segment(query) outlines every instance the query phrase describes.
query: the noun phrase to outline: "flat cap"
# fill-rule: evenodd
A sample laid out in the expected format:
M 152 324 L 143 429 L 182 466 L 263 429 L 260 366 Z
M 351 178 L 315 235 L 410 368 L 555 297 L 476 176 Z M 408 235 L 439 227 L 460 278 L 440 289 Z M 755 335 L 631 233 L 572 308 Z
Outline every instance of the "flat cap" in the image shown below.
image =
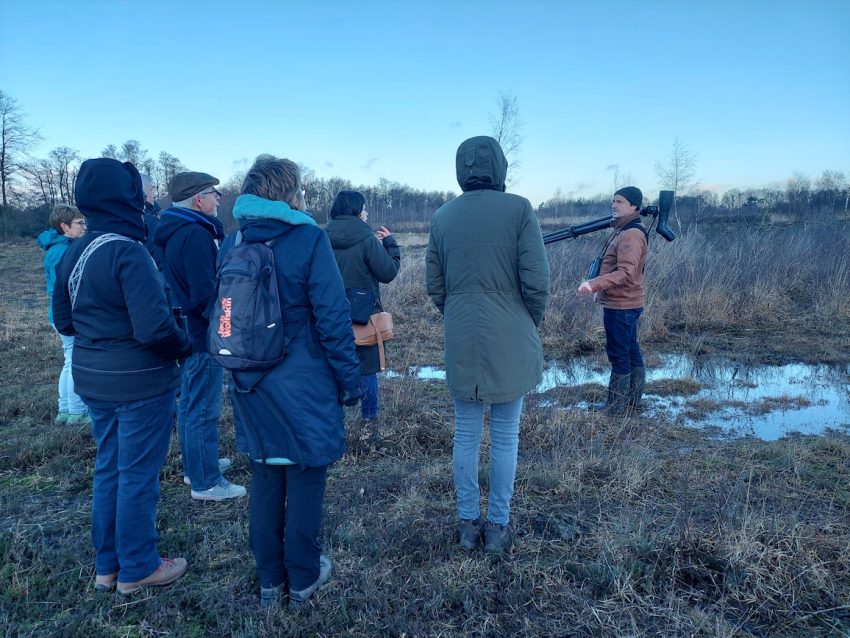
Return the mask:
M 189 171 L 176 174 L 172 179 L 169 185 L 169 194 L 173 202 L 178 202 L 183 201 L 199 193 L 207 187 L 218 185 L 220 183 L 218 179 L 206 173 Z

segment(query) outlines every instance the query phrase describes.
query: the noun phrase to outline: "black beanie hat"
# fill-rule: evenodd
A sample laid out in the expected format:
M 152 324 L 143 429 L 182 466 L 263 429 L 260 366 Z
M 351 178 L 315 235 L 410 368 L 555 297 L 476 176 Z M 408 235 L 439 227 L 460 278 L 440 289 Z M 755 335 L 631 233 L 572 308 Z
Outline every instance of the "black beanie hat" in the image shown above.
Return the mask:
M 643 197 L 642 192 L 636 187 L 632 186 L 628 186 L 620 189 L 615 192 L 614 195 L 620 195 L 626 199 L 630 203 L 640 209 Z

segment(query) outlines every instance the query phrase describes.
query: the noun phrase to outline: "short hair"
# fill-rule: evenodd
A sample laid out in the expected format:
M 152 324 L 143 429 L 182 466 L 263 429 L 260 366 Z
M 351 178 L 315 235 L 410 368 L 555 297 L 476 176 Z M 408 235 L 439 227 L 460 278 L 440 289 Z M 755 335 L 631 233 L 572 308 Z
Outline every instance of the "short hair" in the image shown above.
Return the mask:
M 264 154 L 257 157 L 244 179 L 241 190 L 241 194 L 251 194 L 269 200 L 286 202 L 292 208 L 296 210 L 303 210 L 305 206 L 302 188 L 300 169 L 296 163 L 288 159 L 278 158 L 268 154 Z
M 151 190 L 153 186 L 153 182 L 150 176 L 146 174 L 140 174 L 144 194 L 147 196 Z
M 194 200 L 197 195 L 194 195 L 186 199 L 176 202 L 172 202 L 172 206 L 185 208 L 192 209 L 193 204 Z
M 357 216 L 363 211 L 365 204 L 365 198 L 360 192 L 348 190 L 344 190 L 337 193 L 330 212 L 330 217 L 333 219 L 346 215 Z
M 85 218 L 84 216 L 76 206 L 61 203 L 55 205 L 49 217 L 49 225 L 61 234 L 65 234 L 60 225 L 63 223 L 70 226 L 73 220 Z

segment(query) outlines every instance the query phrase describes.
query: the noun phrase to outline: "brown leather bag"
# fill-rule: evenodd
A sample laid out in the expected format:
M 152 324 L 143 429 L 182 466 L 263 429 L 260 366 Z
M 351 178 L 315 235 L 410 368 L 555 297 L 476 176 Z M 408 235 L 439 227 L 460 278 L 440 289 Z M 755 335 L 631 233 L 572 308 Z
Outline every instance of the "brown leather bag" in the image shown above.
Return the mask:
M 383 371 L 386 366 L 384 347 L 384 342 L 393 338 L 393 319 L 391 314 L 387 312 L 378 312 L 370 316 L 369 323 L 362 325 L 356 324 L 352 324 L 356 345 L 367 346 L 378 345 L 379 350 L 380 370 Z

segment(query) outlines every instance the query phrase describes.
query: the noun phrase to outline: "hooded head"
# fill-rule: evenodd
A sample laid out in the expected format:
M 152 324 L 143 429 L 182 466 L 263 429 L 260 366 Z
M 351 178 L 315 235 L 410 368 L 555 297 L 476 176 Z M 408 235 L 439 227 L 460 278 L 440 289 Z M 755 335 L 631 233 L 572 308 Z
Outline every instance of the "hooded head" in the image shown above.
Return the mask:
M 466 140 L 459 146 L 456 156 L 456 163 L 457 179 L 462 191 L 487 190 L 504 191 L 508 164 L 500 145 L 494 138 L 486 136 L 478 136 Z
M 140 241 L 145 240 L 145 229 L 143 221 L 144 203 L 145 198 L 140 175 L 133 164 L 108 158 L 100 158 L 83 161 L 75 182 L 75 204 L 86 217 L 88 232 L 115 232 Z

